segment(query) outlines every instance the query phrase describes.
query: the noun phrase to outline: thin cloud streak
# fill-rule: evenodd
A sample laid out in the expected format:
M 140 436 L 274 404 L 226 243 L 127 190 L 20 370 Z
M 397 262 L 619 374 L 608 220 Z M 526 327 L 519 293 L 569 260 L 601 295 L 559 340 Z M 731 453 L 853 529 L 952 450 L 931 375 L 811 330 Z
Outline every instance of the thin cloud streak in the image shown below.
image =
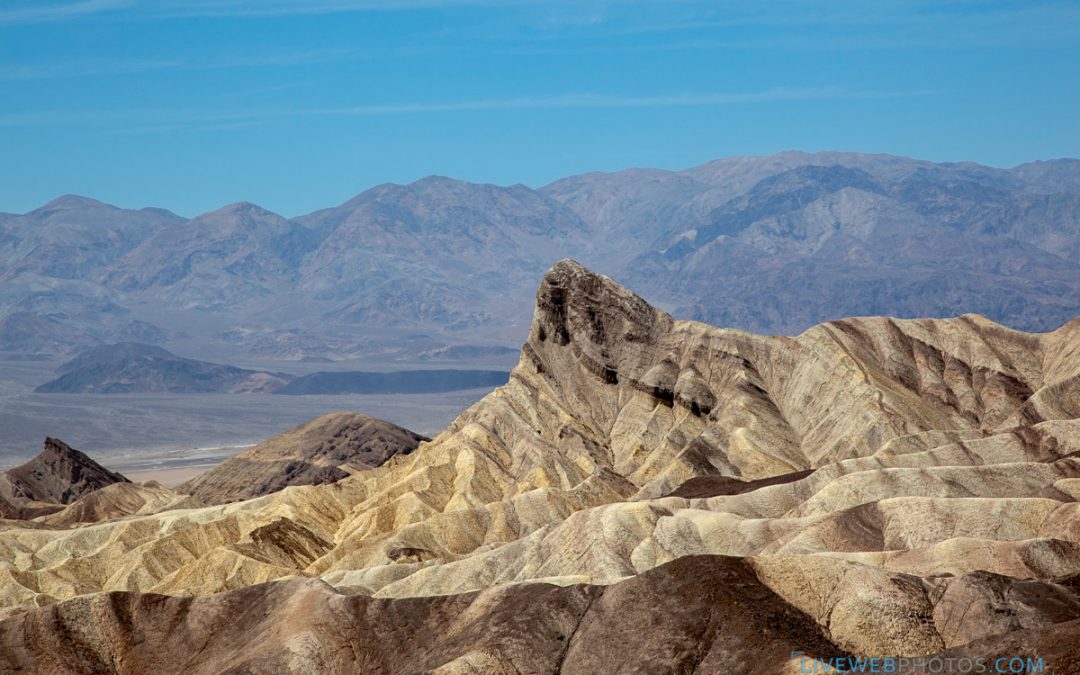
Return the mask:
M 126 122 L 132 126 L 111 129 L 109 133 L 162 133 L 184 129 L 207 129 L 216 124 L 246 122 L 250 123 L 313 117 L 372 117 L 393 115 L 555 109 L 675 108 L 737 105 L 772 102 L 853 99 L 905 98 L 932 95 L 933 91 L 854 91 L 836 87 L 815 88 L 777 88 L 755 92 L 669 95 L 632 97 L 589 94 L 572 94 L 557 96 L 496 99 L 435 103 L 423 102 L 316 108 L 243 110 L 225 113 L 208 113 L 197 111 L 154 110 L 132 111 L 103 111 L 80 113 L 47 112 L 0 115 L 0 127 L 121 125 Z
M 308 110 L 307 114 L 329 116 L 360 116 L 393 114 L 526 109 L 573 109 L 713 106 L 765 102 L 849 98 L 874 98 L 925 95 L 930 92 L 854 92 L 834 87 L 821 88 L 780 88 L 748 93 L 675 95 L 639 97 L 618 97 L 590 94 L 575 94 L 553 97 L 523 98 L 442 103 L 414 103 L 319 109 Z
M 179 59 L 147 60 L 109 60 L 27 65 L 0 68 L 0 81 L 28 81 L 77 77 L 124 75 L 175 70 L 217 70 L 235 68 L 292 66 L 322 64 L 359 56 L 368 58 L 352 49 L 325 49 L 250 56 L 228 56 L 206 61 L 195 61 Z
M 65 63 L 22 65 L 0 68 L 0 81 L 30 81 L 76 77 L 84 77 L 108 75 L 121 75 L 160 71 L 181 68 L 185 65 L 182 61 L 172 60 L 136 60 L 130 60 L 89 62 L 85 61 Z
M 515 45 L 501 50 L 502 54 L 543 55 L 583 53 L 729 49 L 785 49 L 798 50 L 992 47 L 1000 45 L 1027 44 L 1045 45 L 1048 41 L 1071 40 L 1080 34 L 1080 7 L 1061 3 L 1037 3 L 983 7 L 975 14 L 965 3 L 941 4 L 929 15 L 904 14 L 895 6 L 860 5 L 856 7 L 838 3 L 815 12 L 805 6 L 779 3 L 769 12 L 712 11 L 692 18 L 670 21 L 644 21 L 637 17 L 627 21 L 607 21 L 577 32 L 515 33 L 503 37 Z M 577 44 L 581 40 L 615 40 L 645 34 L 673 34 L 696 35 L 694 40 L 683 39 L 665 44 Z M 767 35 L 734 36 L 726 28 L 778 29 Z M 528 43 L 565 43 L 559 47 L 529 47 Z
M 447 8 L 463 6 L 507 6 L 536 4 L 542 0 L 330 0 L 302 2 L 295 0 L 196 0 L 186 1 L 106 0 L 83 0 L 59 4 L 27 4 L 0 11 L 0 26 L 45 23 L 67 21 L 126 10 L 125 18 L 173 19 L 194 18 L 248 18 L 369 12 L 379 12 Z M 621 0 L 605 0 L 616 3 Z
M 463 6 L 524 5 L 530 4 L 538 0 L 389 0 L 381 2 L 377 0 L 353 0 L 313 2 L 299 2 L 287 0 L 254 2 L 241 0 L 220 2 L 215 0 L 211 2 L 175 2 L 161 3 L 153 13 L 163 18 L 214 17 L 225 18 L 249 18 L 370 12 L 379 12 L 446 8 Z
M 79 2 L 49 5 L 36 4 L 17 7 L 0 11 L 0 26 L 42 23 L 70 20 L 108 12 L 115 12 L 136 7 L 138 3 L 134 0 L 84 0 Z

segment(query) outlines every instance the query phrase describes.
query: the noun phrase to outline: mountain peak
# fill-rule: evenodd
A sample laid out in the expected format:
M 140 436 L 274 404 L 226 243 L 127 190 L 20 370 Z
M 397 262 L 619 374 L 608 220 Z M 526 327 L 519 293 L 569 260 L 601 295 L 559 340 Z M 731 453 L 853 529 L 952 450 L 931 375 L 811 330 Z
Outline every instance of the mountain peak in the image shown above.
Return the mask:
M 544 276 L 537 292 L 535 313 L 527 347 L 535 354 L 549 353 L 552 345 L 559 347 L 574 343 L 586 366 L 609 381 L 617 377 L 617 364 L 624 349 L 623 338 L 635 344 L 649 341 L 662 328 L 671 324 L 672 317 L 650 305 L 643 299 L 606 276 L 594 273 L 573 259 L 563 259 L 554 264 Z
M 34 213 L 49 210 L 95 208 L 99 207 L 116 208 L 97 200 L 87 197 L 71 194 L 66 194 L 52 200 L 31 212 Z
M 214 211 L 202 215 L 204 216 L 234 214 L 243 214 L 266 215 L 264 214 L 277 215 L 256 204 L 249 201 L 239 201 L 224 206 Z
M 14 497 L 33 501 L 69 504 L 85 494 L 114 483 L 129 482 L 123 475 L 108 470 L 83 453 L 55 438 L 47 437 L 44 442 L 44 449 L 37 457 L 22 465 L 10 470 L 6 474 Z
M 89 456 L 73 448 L 60 439 L 52 437 L 45 437 L 43 450 L 34 461 L 44 460 L 49 461 L 59 460 L 76 464 L 84 464 L 93 463 Z
M 428 188 L 431 187 L 458 187 L 476 185 L 467 181 L 440 175 L 428 175 L 411 183 L 407 186 L 412 187 Z

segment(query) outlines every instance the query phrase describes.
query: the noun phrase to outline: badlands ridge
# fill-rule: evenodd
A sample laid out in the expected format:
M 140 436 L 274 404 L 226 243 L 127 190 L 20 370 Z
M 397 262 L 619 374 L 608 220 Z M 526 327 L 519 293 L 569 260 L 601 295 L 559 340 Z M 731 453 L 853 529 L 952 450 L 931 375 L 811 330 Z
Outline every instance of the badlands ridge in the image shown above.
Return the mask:
M 847 319 L 817 326 L 796 337 L 765 337 L 672 318 L 610 280 L 563 260 L 540 283 L 531 331 L 508 383 L 475 404 L 435 439 L 329 484 L 291 487 L 246 501 L 194 508 L 193 497 L 147 501 L 133 514 L 82 525 L 43 518 L 0 522 L 0 662 L 11 672 L 690 672 L 800 672 L 793 648 L 811 655 L 1041 655 L 1060 674 L 1080 666 L 1080 321 L 1042 335 L 1013 331 L 976 315 L 941 320 Z M 122 485 L 126 490 L 167 491 L 159 486 Z

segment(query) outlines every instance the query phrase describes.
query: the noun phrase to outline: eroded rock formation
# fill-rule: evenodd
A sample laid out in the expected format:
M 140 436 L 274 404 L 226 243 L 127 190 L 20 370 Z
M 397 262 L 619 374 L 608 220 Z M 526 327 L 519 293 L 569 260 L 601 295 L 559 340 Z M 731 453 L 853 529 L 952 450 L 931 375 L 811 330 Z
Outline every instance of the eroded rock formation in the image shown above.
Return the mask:
M 607 278 L 565 260 L 548 271 L 540 285 L 532 329 L 510 381 L 465 412 L 444 432 L 412 453 L 327 485 L 297 487 L 229 505 L 162 511 L 74 530 L 15 528 L 0 531 L 0 598 L 10 618 L 0 624 L 0 641 L 20 663 L 46 664 L 19 643 L 43 644 L 82 614 L 179 621 L 188 611 L 235 618 L 234 657 L 213 641 L 205 642 L 205 662 L 243 669 L 263 658 L 329 672 L 346 672 L 363 658 L 373 672 L 445 667 L 445 672 L 567 671 L 575 643 L 599 648 L 619 635 L 644 636 L 650 615 L 677 623 L 680 610 L 632 602 L 610 608 L 628 628 L 614 629 L 599 599 L 655 593 L 664 574 L 709 576 L 698 564 L 737 572 L 764 608 L 794 608 L 793 624 L 820 633 L 821 643 L 770 632 L 752 618 L 709 635 L 699 622 L 687 640 L 706 663 L 711 654 L 761 653 L 763 673 L 799 665 L 775 660 L 793 644 L 823 653 L 930 655 L 1003 636 L 1049 649 L 1055 635 L 1073 635 L 1080 612 L 1075 580 L 1080 568 L 1080 323 L 1041 335 L 1016 332 L 974 315 L 938 320 L 848 319 L 817 326 L 797 337 L 765 337 L 673 319 Z M 107 618 L 85 634 L 97 658 L 153 667 L 126 620 Z M 515 606 L 517 593 L 557 598 L 525 632 L 475 634 Z M 400 656 L 394 640 L 416 638 L 438 625 L 452 643 L 423 643 L 416 656 Z M 366 637 L 391 611 L 411 616 L 381 648 Z M 260 609 L 261 603 L 294 603 L 287 635 Z M 251 620 L 282 641 L 272 651 L 243 651 L 239 643 L 259 644 Z M 699 587 L 691 607 L 738 604 Z M 1080 658 L 1080 649 L 1053 647 L 1059 673 Z M 614 672 L 619 652 L 601 652 L 590 672 Z M 563 635 L 583 616 L 564 655 L 544 630 Z M 624 650 L 644 671 L 649 642 Z M 141 594 L 198 595 L 235 589 L 233 593 L 189 601 Z M 327 612 L 342 619 L 340 635 L 323 624 Z M 256 585 L 295 576 L 310 580 Z

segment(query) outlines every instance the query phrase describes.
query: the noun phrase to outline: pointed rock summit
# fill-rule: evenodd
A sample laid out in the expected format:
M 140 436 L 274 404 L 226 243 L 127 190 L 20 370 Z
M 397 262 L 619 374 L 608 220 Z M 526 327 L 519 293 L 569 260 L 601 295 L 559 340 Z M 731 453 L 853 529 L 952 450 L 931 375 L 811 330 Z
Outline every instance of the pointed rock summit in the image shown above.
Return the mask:
M 23 508 L 34 502 L 41 506 L 70 504 L 83 496 L 112 484 L 131 482 L 123 475 L 108 470 L 83 453 L 71 447 L 59 439 L 47 437 L 44 442 L 44 449 L 37 457 L 0 475 L 0 516 L 11 518 L 32 517 L 40 513 L 27 511 Z M 42 513 L 56 509 L 43 508 Z
M 83 453 L 69 446 L 61 440 L 47 437 L 44 442 L 44 449 L 38 456 L 29 462 L 8 471 L 6 475 L 14 490 L 14 496 L 36 501 L 69 504 L 84 495 L 114 483 L 131 482 L 123 475 L 108 470 Z

